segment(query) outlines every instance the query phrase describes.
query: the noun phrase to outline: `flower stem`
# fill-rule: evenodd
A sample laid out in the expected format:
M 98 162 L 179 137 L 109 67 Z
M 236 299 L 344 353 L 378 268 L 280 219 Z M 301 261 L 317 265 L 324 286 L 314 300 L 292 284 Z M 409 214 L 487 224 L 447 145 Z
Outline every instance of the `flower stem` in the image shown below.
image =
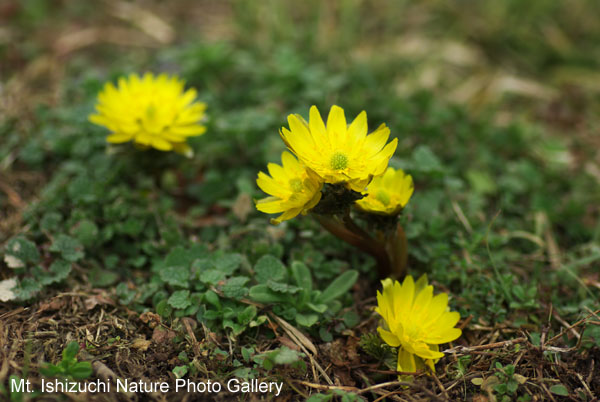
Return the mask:
M 328 231 L 335 236 L 349 244 L 374 257 L 377 264 L 378 274 L 380 278 L 388 277 L 392 271 L 391 262 L 387 251 L 383 244 L 374 239 L 370 236 L 351 219 L 348 214 L 343 223 L 331 216 L 325 215 L 313 214 L 321 225 Z

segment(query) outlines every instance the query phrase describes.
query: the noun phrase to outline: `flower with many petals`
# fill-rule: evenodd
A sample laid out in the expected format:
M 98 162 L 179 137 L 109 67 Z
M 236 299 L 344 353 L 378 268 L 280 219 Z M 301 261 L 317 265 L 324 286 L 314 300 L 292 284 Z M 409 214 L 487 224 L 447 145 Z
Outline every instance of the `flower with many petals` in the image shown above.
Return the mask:
M 321 195 L 322 182 L 290 153 L 283 151 L 282 156 L 282 166 L 270 162 L 267 166 L 270 176 L 262 172 L 258 173 L 257 184 L 263 191 L 272 196 L 256 201 L 256 208 L 260 211 L 271 214 L 276 213 L 282 213 L 278 218 L 272 219 L 272 223 L 277 224 L 285 220 L 291 219 L 301 213 L 305 214 L 319 202 Z
M 435 371 L 434 365 L 444 354 L 439 351 L 439 345 L 457 339 L 461 334 L 461 330 L 454 327 L 460 318 L 459 312 L 448 312 L 448 295 L 444 293 L 433 296 L 433 286 L 428 285 L 427 277 L 424 275 L 415 283 L 411 276 L 407 276 L 402 283 L 388 279 L 382 281 L 383 287 L 383 293 L 377 292 L 377 299 L 378 305 L 376 310 L 384 319 L 386 328 L 379 327 L 378 331 L 381 337 L 388 345 L 399 348 L 398 352 L 397 371 L 414 372 L 427 366 L 431 371 Z
M 122 143 L 132 141 L 143 147 L 150 147 L 163 151 L 173 150 L 188 155 L 193 153 L 186 141 L 187 137 L 202 135 L 206 128 L 200 123 L 204 116 L 206 105 L 196 100 L 197 94 L 195 89 L 185 90 L 183 81 L 174 76 L 170 77 L 165 74 L 155 76 L 151 73 L 147 73 L 142 77 L 135 74 L 119 78 L 116 88 L 112 83 L 107 83 L 99 94 L 95 113 L 89 116 L 91 122 L 108 128 L 112 133 L 106 138 L 109 143 Z
M 325 183 L 345 183 L 351 190 L 362 192 L 372 178 L 383 174 L 397 146 L 397 138 L 386 145 L 390 132 L 384 123 L 372 133 L 367 135 L 368 129 L 366 112 L 361 112 L 350 125 L 347 124 L 344 110 L 338 106 L 332 106 L 325 124 L 318 110 L 314 105 L 310 109 L 308 123 L 299 115 L 288 115 L 289 130 L 285 127 L 281 129 L 280 135 L 290 150 L 309 168 L 322 178 Z
M 374 178 L 363 193 L 366 196 L 356 202 L 357 207 L 365 212 L 383 215 L 396 215 L 405 207 L 413 193 L 414 189 L 413 180 L 411 176 L 406 174 L 401 169 L 395 170 L 389 166 L 383 175 Z

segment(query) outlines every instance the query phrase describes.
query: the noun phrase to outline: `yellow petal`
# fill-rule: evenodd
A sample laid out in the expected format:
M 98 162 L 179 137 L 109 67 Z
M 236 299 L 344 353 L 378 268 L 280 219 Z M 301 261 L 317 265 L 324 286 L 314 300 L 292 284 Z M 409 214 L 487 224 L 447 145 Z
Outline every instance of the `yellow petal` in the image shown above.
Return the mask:
M 401 344 L 399 339 L 393 333 L 386 330 L 380 327 L 377 328 L 379 334 L 383 340 L 385 342 L 389 345 L 393 347 L 397 347 Z

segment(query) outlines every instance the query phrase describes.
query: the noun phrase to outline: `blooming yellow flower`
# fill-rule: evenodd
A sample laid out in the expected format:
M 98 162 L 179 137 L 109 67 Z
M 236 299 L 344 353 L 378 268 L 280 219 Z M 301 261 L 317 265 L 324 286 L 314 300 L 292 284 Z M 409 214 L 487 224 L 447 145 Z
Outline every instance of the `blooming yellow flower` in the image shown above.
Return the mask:
M 119 78 L 117 88 L 111 83 L 107 83 L 99 94 L 96 106 L 96 113 L 89 116 L 91 122 L 108 128 L 112 133 L 106 138 L 109 143 L 121 143 L 132 141 L 140 145 L 164 151 L 174 150 L 191 156 L 192 150 L 186 142 L 187 137 L 202 135 L 206 129 L 200 122 L 203 118 L 206 104 L 196 101 L 197 93 L 195 89 L 184 90 L 184 80 L 162 74 L 155 77 L 152 73 L 147 73 L 142 77 L 135 74 Z
M 290 153 L 283 151 L 282 156 L 282 166 L 270 162 L 267 167 L 271 177 L 260 171 L 258 175 L 257 184 L 263 191 L 272 196 L 256 201 L 257 210 L 267 213 L 283 213 L 277 218 L 270 221 L 275 224 L 291 219 L 301 213 L 305 214 L 319 202 L 321 195 L 322 182 Z
M 377 292 L 378 306 L 375 310 L 383 317 L 387 328 L 378 327 L 378 331 L 383 340 L 392 347 L 398 347 L 398 354 L 397 371 L 413 372 L 426 366 L 435 372 L 434 365 L 444 354 L 439 351 L 439 344 L 447 343 L 456 339 L 461 335 L 461 330 L 454 327 L 460 318 L 459 312 L 448 312 L 448 295 L 444 293 L 433 296 L 433 286 L 428 285 L 427 277 L 424 275 L 415 283 L 411 276 L 407 276 L 402 283 L 388 279 L 382 281 L 383 287 L 383 293 Z
M 367 117 L 365 111 L 361 112 L 350 125 L 347 125 L 344 110 L 335 104 L 330 111 L 325 125 L 318 110 L 315 106 L 310 107 L 309 122 L 305 121 L 300 115 L 288 115 L 289 130 L 285 127 L 281 129 L 280 134 L 285 143 L 304 164 L 320 176 L 327 183 L 344 183 L 353 190 L 362 192 L 372 177 L 383 174 L 397 146 L 397 138 L 386 145 L 390 132 L 384 123 L 368 136 Z
M 358 208 L 366 212 L 385 215 L 396 215 L 405 207 L 413 193 L 414 187 L 412 176 L 405 174 L 402 169 L 395 170 L 389 166 L 383 175 L 374 178 L 363 193 L 366 196 L 356 202 Z

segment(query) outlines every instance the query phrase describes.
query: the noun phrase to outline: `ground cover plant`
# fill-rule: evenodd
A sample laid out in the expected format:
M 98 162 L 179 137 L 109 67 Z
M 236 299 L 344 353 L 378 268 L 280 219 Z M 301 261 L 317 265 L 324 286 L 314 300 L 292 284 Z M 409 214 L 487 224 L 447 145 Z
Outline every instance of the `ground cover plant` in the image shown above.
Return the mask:
M 594 400 L 600 396 L 600 193 L 598 49 L 598 4 L 581 0 L 566 2 L 479 2 L 467 8 L 460 2 L 308 1 L 300 8 L 292 1 L 102 2 L 10 1 L 0 7 L 0 66 L 2 73 L 0 98 L 0 400 L 90 400 L 255 400 Z M 366 111 L 369 136 L 390 128 L 378 149 L 387 151 L 363 173 L 340 172 L 352 165 L 351 149 L 308 152 L 292 137 L 314 123 L 316 109 L 328 129 L 330 109 L 337 142 Z M 53 379 L 87 382 L 126 380 L 134 383 L 125 392 L 41 392 L 41 382 Z M 268 183 L 278 175 L 269 163 L 297 168 L 311 194 L 292 204 L 285 199 L 300 188 L 293 180 L 274 190 Z M 231 380 L 282 383 L 281 392 L 247 392 L 224 389 Z M 170 99 L 183 99 L 179 108 L 194 107 L 176 124 L 169 124 L 173 100 L 149 109 L 143 102 L 159 93 Z M 115 132 L 115 118 L 135 127 L 160 127 L 161 140 Z M 223 384 L 223 390 L 194 394 L 174 389 L 177 380 Z M 142 92 L 125 102 L 114 97 L 121 80 Z M 143 103 L 144 119 L 119 114 L 124 102 Z M 157 381 L 169 383 L 170 393 L 146 388 Z M 401 303 L 412 307 L 413 315 L 390 313 Z M 10 387 L 23 378 L 35 392 Z M 311 162 L 325 156 L 336 164 L 311 166 Z

